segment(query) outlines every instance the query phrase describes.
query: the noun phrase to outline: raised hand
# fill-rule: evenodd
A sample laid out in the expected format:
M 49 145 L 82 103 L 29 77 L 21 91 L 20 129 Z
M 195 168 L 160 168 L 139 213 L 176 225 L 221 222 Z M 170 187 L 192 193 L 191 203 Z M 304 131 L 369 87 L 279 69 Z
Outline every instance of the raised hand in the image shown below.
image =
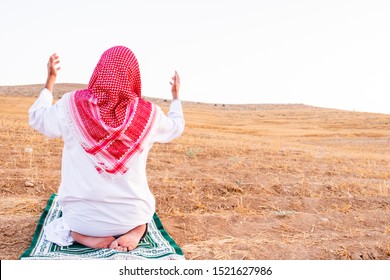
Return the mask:
M 57 65 L 60 63 L 59 56 L 55 53 L 56 54 L 51 55 L 47 64 L 48 74 L 48 76 L 53 75 L 53 76 L 57 76 L 57 73 L 60 69 L 61 68 Z
M 47 80 L 45 86 L 48 90 L 53 91 L 55 81 L 56 81 L 57 74 L 60 69 L 60 68 L 58 65 L 60 62 L 58 55 L 56 53 L 52 55 L 51 55 L 47 64 L 47 68 L 48 72 Z
M 180 78 L 176 70 L 175 73 L 173 77 L 172 76 L 172 81 L 170 83 L 172 87 L 171 90 L 172 94 L 172 98 L 174 99 L 178 99 L 179 97 L 180 82 Z

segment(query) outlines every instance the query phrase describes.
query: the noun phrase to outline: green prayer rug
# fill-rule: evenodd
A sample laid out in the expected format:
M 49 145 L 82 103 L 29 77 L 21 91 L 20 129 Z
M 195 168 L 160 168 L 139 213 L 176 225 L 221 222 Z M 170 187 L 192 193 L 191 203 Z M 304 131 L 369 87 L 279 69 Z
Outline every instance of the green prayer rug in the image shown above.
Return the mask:
M 43 226 L 62 216 L 61 208 L 58 203 L 58 198 L 56 194 L 52 194 L 40 218 L 30 246 L 20 257 L 21 260 L 45 260 L 43 259 L 57 260 L 66 259 L 70 260 L 83 259 L 110 259 L 119 260 L 136 259 L 140 260 L 144 259 L 160 259 L 181 260 L 185 259 L 181 249 L 165 230 L 157 214 L 155 212 L 153 219 L 148 225 L 148 232 L 144 239 L 141 240 L 137 248 L 129 252 L 122 252 L 111 249 L 94 249 L 87 247 L 75 242 L 72 246 L 59 246 L 44 239 Z

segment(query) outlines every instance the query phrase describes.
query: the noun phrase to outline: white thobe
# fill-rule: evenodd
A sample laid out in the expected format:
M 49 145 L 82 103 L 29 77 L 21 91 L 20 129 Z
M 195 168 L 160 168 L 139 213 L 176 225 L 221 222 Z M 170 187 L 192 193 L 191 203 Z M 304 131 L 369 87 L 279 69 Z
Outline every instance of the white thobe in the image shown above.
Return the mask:
M 39 97 L 29 110 L 29 122 L 31 127 L 50 138 L 62 137 L 64 141 L 62 156 L 61 182 L 58 193 L 59 203 L 62 208 L 63 213 L 62 217 L 45 227 L 45 235 L 48 240 L 62 246 L 70 245 L 73 241 L 69 234 L 71 230 L 88 236 L 115 236 L 123 234 L 139 225 L 149 222 L 152 218 L 155 211 L 155 199 L 149 188 L 146 173 L 147 155 L 154 142 L 165 143 L 177 138 L 182 134 L 185 125 L 181 101 L 176 99 L 171 102 L 167 117 L 157 105 L 156 118 L 149 135 L 143 144 L 144 148 L 142 152 L 133 156 L 129 162 L 130 169 L 118 180 L 112 181 L 98 173 L 93 162 L 70 132 L 66 123 L 64 97 L 53 105 L 53 95 L 49 90 L 43 89 Z

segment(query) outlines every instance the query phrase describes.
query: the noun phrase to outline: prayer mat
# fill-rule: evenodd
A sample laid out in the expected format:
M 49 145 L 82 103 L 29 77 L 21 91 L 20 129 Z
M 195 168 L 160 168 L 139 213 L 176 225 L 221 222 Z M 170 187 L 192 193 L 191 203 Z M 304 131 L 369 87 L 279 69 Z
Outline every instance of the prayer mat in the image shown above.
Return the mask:
M 110 259 L 119 260 L 136 259 L 140 260 L 155 259 L 184 260 L 185 258 L 182 251 L 176 243 L 165 230 L 157 214 L 155 213 L 152 221 L 148 225 L 147 235 L 140 242 L 137 248 L 129 252 L 122 252 L 111 249 L 93 249 L 82 245 L 76 242 L 70 246 L 59 246 L 44 239 L 43 227 L 53 220 L 62 216 L 61 208 L 58 204 L 58 198 L 56 194 L 52 194 L 40 218 L 30 246 L 20 257 L 21 260 L 60 260 L 65 259 L 69 260 L 92 259 Z

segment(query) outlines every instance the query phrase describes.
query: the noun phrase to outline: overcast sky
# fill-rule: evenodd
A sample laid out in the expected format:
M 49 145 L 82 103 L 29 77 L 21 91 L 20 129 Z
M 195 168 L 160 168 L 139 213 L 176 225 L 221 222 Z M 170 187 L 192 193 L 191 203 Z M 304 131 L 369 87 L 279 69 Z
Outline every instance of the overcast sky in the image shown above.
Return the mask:
M 46 77 L 46 65 L 49 55 L 56 51 L 60 56 L 62 68 L 57 81 L 65 83 L 87 83 L 98 60 L 103 51 L 114 45 L 125 45 L 134 51 L 140 63 L 144 96 L 170 98 L 169 81 L 175 69 L 182 77 L 181 99 L 186 100 L 215 103 L 302 103 L 315 106 L 361 111 L 390 113 L 389 95 L 390 91 L 390 1 L 368 0 L 310 0 L 306 1 L 260 0 L 201 0 L 193 1 L 177 0 L 151 1 L 107 0 L 66 0 L 0 0 L 0 85 L 43 84 Z

